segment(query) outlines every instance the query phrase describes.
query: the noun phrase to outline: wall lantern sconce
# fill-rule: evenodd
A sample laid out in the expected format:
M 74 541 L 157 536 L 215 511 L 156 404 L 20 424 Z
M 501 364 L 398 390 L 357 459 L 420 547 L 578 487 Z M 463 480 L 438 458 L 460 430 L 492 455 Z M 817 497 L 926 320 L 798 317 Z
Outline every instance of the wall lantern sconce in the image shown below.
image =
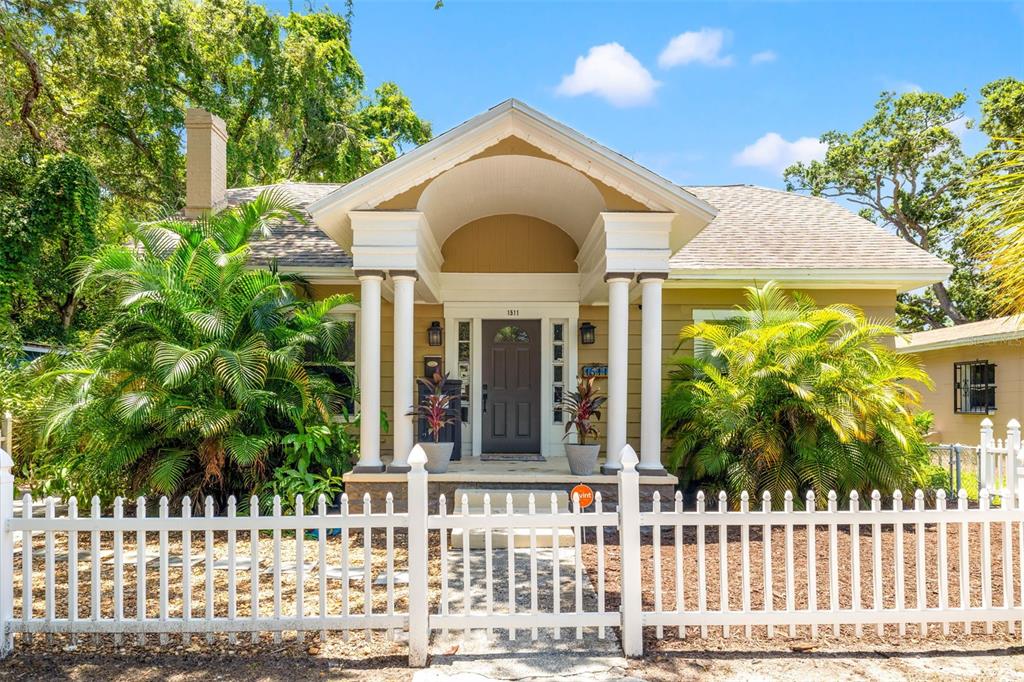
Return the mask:
M 580 326 L 579 330 L 581 343 L 585 345 L 595 344 L 596 339 L 596 327 L 592 324 L 588 322 L 583 322 Z
M 443 330 L 438 321 L 433 321 L 427 331 L 427 335 L 428 345 L 432 347 L 437 347 L 442 345 L 443 334 Z

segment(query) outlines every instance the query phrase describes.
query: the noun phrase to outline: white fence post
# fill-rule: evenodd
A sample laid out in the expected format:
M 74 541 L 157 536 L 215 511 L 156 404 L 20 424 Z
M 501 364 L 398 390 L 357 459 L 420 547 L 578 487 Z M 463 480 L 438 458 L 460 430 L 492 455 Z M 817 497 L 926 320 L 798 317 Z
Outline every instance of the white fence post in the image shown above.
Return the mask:
M 408 607 L 409 611 L 408 626 L 409 666 L 414 667 L 426 666 L 429 642 L 428 583 L 428 477 L 425 467 L 427 456 L 422 447 L 417 444 L 412 449 L 408 458 L 410 470 L 407 474 L 407 533 L 409 588 Z
M 13 615 L 14 552 L 13 543 L 13 533 L 10 527 L 10 521 L 13 517 L 14 480 L 12 471 L 13 463 L 11 455 L 5 449 L 0 449 L 0 660 L 13 651 L 13 634 L 11 630 Z M 32 552 L 30 546 L 27 551 Z
M 620 540 L 621 584 L 621 635 L 624 654 L 629 657 L 643 656 L 641 546 L 639 486 L 639 475 L 636 468 L 639 460 L 633 448 L 627 444 L 621 451 L 621 468 L 618 473 L 619 535 Z
M 979 491 L 983 488 L 987 489 L 991 487 L 991 482 L 989 473 L 990 465 L 990 456 L 989 449 L 993 441 L 993 422 L 987 417 L 981 421 L 980 436 L 980 441 L 978 451 L 979 462 L 978 467 Z
M 1020 458 L 1021 442 L 1021 425 L 1017 419 L 1011 419 L 1007 426 L 1007 484 L 1008 494 L 1011 498 L 1011 507 L 1014 506 L 1014 496 L 1019 503 L 1024 492 L 1021 490 L 1022 478 L 1020 467 L 1024 465 Z

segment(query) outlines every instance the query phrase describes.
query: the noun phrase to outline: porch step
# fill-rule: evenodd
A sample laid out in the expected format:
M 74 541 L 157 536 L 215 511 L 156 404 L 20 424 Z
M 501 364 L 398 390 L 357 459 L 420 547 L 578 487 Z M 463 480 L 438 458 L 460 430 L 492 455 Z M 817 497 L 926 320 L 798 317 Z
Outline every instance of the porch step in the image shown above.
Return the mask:
M 568 512 L 568 494 L 564 491 L 488 489 L 456 489 L 449 514 L 460 515 L 462 495 L 466 496 L 470 514 L 482 514 L 484 509 L 484 495 L 490 495 L 492 514 L 506 514 L 507 496 L 511 494 L 514 512 L 525 513 L 529 510 L 529 497 L 532 492 L 535 498 L 535 507 L 538 513 L 550 513 L 552 492 L 554 493 L 559 512 Z M 555 544 L 553 529 L 536 529 L 536 547 L 541 548 L 550 548 Z M 514 548 L 530 548 L 530 530 L 519 528 L 512 531 L 512 542 Z M 492 547 L 496 549 L 509 547 L 509 533 L 507 529 L 493 529 L 492 534 Z M 486 549 L 485 531 L 481 530 L 470 530 L 468 540 L 470 549 Z M 574 546 L 574 535 L 570 528 L 558 528 L 557 546 L 570 547 Z M 465 538 L 464 529 L 452 529 L 450 544 L 452 549 L 462 549 Z

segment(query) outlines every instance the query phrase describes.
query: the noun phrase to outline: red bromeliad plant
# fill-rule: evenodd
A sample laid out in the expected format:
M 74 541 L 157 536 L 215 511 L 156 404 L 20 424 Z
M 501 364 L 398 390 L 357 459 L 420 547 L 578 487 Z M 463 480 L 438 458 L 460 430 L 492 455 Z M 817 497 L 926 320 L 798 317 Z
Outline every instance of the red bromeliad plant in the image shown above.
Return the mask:
M 413 407 L 407 416 L 417 416 L 425 420 L 429 431 L 435 443 L 439 442 L 441 431 L 456 420 L 451 413 L 451 396 L 445 393 L 443 389 L 448 377 L 447 373 L 443 376 L 435 372 L 433 379 L 421 378 L 417 380 L 431 391 L 425 395 L 419 404 Z
M 565 431 L 565 437 L 575 428 L 580 445 L 587 445 L 586 440 L 588 436 L 598 437 L 599 433 L 592 421 L 601 418 L 601 410 L 607 398 L 599 394 L 599 390 L 595 385 L 595 377 L 584 377 L 579 379 L 576 391 L 567 393 L 562 406 L 568 415 Z

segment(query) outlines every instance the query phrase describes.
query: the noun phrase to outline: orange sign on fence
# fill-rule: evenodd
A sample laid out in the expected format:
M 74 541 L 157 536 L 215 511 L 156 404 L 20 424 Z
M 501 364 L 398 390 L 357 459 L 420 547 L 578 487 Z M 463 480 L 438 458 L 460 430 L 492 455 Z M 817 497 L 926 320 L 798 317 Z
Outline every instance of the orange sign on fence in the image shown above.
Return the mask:
M 588 486 L 584 484 L 578 484 L 570 491 L 570 504 L 577 495 L 579 498 L 580 509 L 584 509 L 593 503 L 594 497 L 593 490 Z

